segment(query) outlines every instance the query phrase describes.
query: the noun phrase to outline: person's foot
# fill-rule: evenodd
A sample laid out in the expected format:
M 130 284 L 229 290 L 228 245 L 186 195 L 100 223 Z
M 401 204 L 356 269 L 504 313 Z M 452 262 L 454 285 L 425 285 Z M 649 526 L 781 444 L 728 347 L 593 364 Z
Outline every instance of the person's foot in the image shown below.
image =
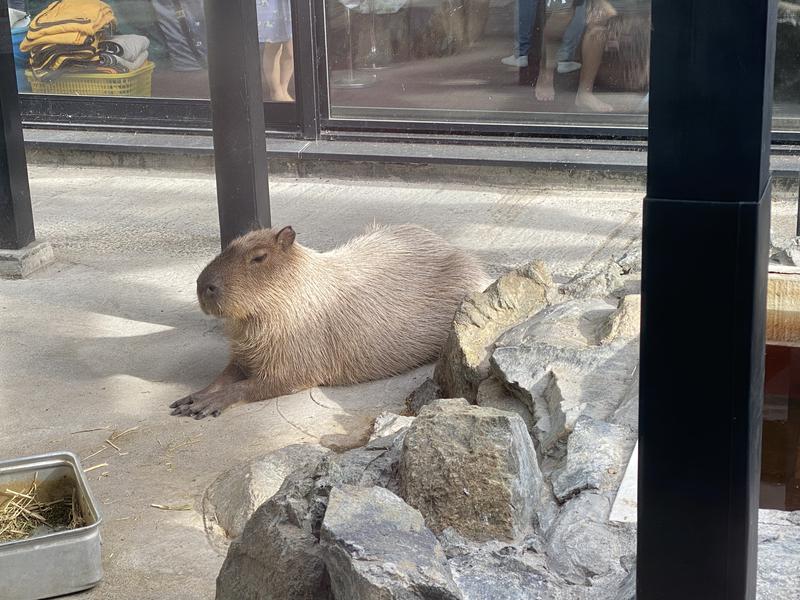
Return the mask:
M 555 94 L 553 80 L 552 78 L 544 77 L 540 76 L 536 84 L 534 92 L 537 100 L 541 102 L 551 102 L 555 100 Z
M 576 107 L 591 112 L 608 113 L 613 112 L 614 108 L 610 105 L 597 98 L 593 93 L 585 92 L 579 92 L 576 96 L 575 103 Z
M 505 65 L 518 68 L 523 68 L 528 66 L 528 59 L 527 55 L 523 56 L 517 56 L 511 55 L 500 60 L 500 62 Z
M 582 66 L 581 63 L 572 61 L 560 61 L 557 65 L 557 72 L 560 74 L 565 74 L 580 70 Z

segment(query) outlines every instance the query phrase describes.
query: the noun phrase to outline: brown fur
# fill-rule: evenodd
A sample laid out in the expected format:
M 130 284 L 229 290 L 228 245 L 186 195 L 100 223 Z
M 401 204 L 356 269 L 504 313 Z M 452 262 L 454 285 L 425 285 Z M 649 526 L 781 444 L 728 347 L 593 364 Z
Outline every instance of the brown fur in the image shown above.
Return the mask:
M 254 231 L 232 242 L 227 249 L 207 266 L 198 280 L 198 292 L 203 311 L 223 318 L 231 347 L 232 361 L 248 378 L 260 379 L 263 397 L 271 397 L 314 386 L 351 384 L 395 375 L 436 359 L 447 337 L 449 327 L 458 304 L 468 293 L 482 289 L 488 281 L 476 259 L 420 226 L 375 227 L 332 251 L 320 253 L 294 242 L 292 229 Z M 217 289 L 212 298 L 203 292 L 210 283 Z

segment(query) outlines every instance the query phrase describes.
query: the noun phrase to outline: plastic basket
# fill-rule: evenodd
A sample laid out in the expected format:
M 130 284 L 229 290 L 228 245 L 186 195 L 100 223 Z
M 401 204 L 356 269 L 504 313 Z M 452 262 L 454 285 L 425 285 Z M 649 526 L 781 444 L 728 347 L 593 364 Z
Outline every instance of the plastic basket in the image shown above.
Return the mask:
M 150 97 L 152 93 L 152 73 L 155 66 L 153 62 L 148 61 L 139 68 L 131 72 L 118 74 L 86 73 L 65 74 L 52 81 L 47 81 L 36 79 L 30 70 L 26 70 L 26 76 L 31 86 L 31 92 L 39 94 L 76 95 L 89 96 L 123 96 Z

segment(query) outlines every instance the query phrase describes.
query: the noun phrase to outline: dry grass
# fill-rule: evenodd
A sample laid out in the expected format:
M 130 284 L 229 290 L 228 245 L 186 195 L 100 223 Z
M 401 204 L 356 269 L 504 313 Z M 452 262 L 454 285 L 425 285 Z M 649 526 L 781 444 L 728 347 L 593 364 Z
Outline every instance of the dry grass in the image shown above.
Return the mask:
M 84 520 L 77 502 L 74 488 L 71 496 L 45 502 L 36 497 L 41 492 L 35 475 L 32 482 L 25 492 L 14 491 L 9 489 L 0 492 L 0 543 L 27 538 L 41 525 L 45 525 L 53 529 L 74 529 L 84 525 Z

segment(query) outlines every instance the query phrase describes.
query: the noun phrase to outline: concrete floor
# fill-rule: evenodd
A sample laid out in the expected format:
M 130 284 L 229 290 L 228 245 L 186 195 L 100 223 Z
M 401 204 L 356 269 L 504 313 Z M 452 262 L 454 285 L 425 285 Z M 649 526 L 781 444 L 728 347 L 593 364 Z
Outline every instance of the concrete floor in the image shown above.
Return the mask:
M 384 409 L 400 410 L 403 398 L 427 372 L 426 368 L 396 379 L 347 389 L 315 390 L 271 401 L 232 408 L 217 419 L 197 421 L 168 416 L 167 404 L 204 384 L 226 363 L 226 347 L 216 323 L 199 312 L 194 299 L 195 276 L 218 249 L 214 180 L 212 175 L 183 172 L 32 166 L 30 172 L 38 236 L 54 244 L 60 263 L 24 281 L 0 281 L 0 459 L 68 449 L 85 458 L 84 467 L 108 463 L 89 473 L 92 489 L 102 505 L 105 579 L 99 587 L 81 597 L 120 600 L 210 598 L 223 557 L 206 539 L 199 509 L 202 492 L 218 473 L 239 462 L 291 443 L 317 440 L 336 449 L 356 445 L 368 432 L 373 417 Z M 563 277 L 621 252 L 639 237 L 642 190 L 599 191 L 564 188 L 512 190 L 384 182 L 280 179 L 272 182 L 274 223 L 294 225 L 300 242 L 322 250 L 347 239 L 371 222 L 418 222 L 483 256 L 493 273 L 533 258 L 542 258 Z M 784 229 L 792 227 L 794 206 L 786 202 L 775 210 Z M 196 510 L 164 512 L 149 505 L 192 505 Z M 103 443 L 110 435 L 136 427 L 115 441 L 119 451 Z

